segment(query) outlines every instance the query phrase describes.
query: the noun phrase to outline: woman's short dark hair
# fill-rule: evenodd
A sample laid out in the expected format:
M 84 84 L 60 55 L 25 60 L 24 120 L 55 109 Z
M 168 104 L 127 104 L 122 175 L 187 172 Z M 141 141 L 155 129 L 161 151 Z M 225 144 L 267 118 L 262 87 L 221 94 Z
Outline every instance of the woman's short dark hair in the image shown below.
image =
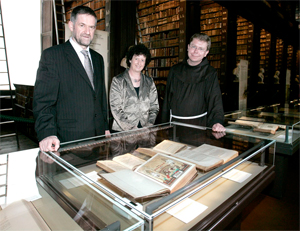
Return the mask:
M 97 17 L 94 11 L 90 8 L 86 6 L 78 6 L 74 8 L 71 14 L 71 19 L 70 19 L 74 24 L 76 21 L 78 13 L 79 14 L 87 14 L 95 17 L 96 21 L 97 24 Z
M 138 45 L 131 46 L 127 52 L 126 57 L 126 62 L 128 67 L 130 67 L 131 63 L 129 62 L 131 61 L 133 56 L 136 55 L 144 55 L 146 58 L 145 66 L 144 68 L 150 63 L 151 59 L 151 55 L 149 49 L 143 44 L 136 44 Z

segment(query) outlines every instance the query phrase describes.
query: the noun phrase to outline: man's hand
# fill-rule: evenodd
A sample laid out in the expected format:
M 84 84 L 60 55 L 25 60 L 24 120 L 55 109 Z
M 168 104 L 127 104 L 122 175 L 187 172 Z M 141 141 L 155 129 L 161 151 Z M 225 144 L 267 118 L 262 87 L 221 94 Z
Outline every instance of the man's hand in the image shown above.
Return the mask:
M 44 152 L 51 151 L 56 151 L 58 150 L 60 146 L 60 142 L 58 138 L 55 136 L 50 136 L 43 139 L 43 140 L 39 142 L 39 146 L 41 151 L 46 151 Z
M 105 135 L 108 139 L 109 137 L 110 139 L 111 135 L 109 130 L 105 130 Z
M 223 125 L 219 124 L 221 123 L 217 123 L 213 125 L 212 130 L 213 131 L 212 134 L 216 139 L 219 139 L 227 134 L 225 132 L 226 130 Z
M 226 130 L 223 125 L 219 124 L 221 123 L 217 123 L 213 125 L 212 130 L 212 131 L 217 132 L 225 132 Z

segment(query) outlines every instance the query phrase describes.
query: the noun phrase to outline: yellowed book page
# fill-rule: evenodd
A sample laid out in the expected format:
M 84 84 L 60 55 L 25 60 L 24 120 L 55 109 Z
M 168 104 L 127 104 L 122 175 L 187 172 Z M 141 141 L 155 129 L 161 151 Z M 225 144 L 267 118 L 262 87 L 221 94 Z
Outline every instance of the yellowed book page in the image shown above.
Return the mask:
M 179 183 L 189 172 L 194 171 L 191 176 L 192 178 L 195 174 L 195 165 L 186 161 L 166 155 L 158 153 L 158 154 L 154 156 L 145 163 L 137 168 L 135 171 L 151 179 L 152 179 L 170 189 L 170 192 Z
M 117 172 L 100 174 L 100 176 L 122 191 L 128 194 L 134 198 L 141 198 L 155 196 L 169 192 L 167 188 L 160 184 L 156 183 L 156 182 L 141 175 L 136 172 L 129 170 L 122 170 Z
M 125 166 L 120 164 L 117 162 L 110 160 L 105 160 L 101 161 L 97 161 L 97 164 L 96 165 L 101 168 L 107 172 L 114 172 L 126 169 L 127 169 L 129 168 Z
M 133 155 L 129 153 L 126 154 L 122 155 L 113 158 L 113 162 L 114 161 L 125 166 L 126 167 L 132 170 L 136 170 L 134 169 L 145 162 L 146 161 Z
M 157 154 L 159 152 L 152 150 L 154 149 L 148 148 L 139 148 L 135 150 L 138 152 L 144 154 L 148 156 L 152 156 L 151 157 Z
M 160 152 L 166 153 L 171 155 L 174 154 L 179 151 L 187 147 L 185 144 L 184 144 L 169 140 L 165 140 L 161 142 L 154 147 L 153 150 Z
M 254 127 L 254 128 L 259 126 L 264 123 L 260 122 L 251 121 L 241 120 L 236 120 L 235 123 L 236 124 L 244 126 L 247 126 Z
M 223 164 L 223 159 L 216 157 L 207 155 L 198 151 L 194 149 L 195 150 L 184 150 L 175 154 L 174 156 L 185 160 L 190 162 L 195 163 L 197 168 L 204 171 L 208 171 Z
M 271 124 L 265 123 L 261 125 L 254 129 L 254 131 L 264 132 L 268 133 L 275 134 L 279 127 L 279 126 L 275 124 Z
M 228 149 L 215 146 L 207 144 L 204 144 L 192 150 L 199 152 L 199 153 L 208 155 L 214 157 L 218 158 L 223 159 L 224 163 L 225 163 L 234 158 L 238 156 L 238 152 L 235 150 Z

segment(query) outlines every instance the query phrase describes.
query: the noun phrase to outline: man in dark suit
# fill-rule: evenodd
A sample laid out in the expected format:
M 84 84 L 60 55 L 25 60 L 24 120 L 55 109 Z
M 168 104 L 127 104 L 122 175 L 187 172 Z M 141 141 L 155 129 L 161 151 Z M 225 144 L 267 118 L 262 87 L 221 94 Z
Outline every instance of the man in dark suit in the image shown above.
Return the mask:
M 88 47 L 92 41 L 96 28 L 97 18 L 93 10 L 88 7 L 80 6 L 72 10 L 71 19 L 68 24 L 73 36 L 65 43 L 60 45 L 51 47 L 43 51 L 40 61 L 34 91 L 33 108 L 35 119 L 35 128 L 39 142 L 40 149 L 43 151 L 57 151 L 61 142 L 63 142 L 101 135 L 110 135 L 107 118 L 107 105 L 104 75 L 104 65 L 103 56 Z M 88 56 L 83 55 L 83 52 L 87 51 Z

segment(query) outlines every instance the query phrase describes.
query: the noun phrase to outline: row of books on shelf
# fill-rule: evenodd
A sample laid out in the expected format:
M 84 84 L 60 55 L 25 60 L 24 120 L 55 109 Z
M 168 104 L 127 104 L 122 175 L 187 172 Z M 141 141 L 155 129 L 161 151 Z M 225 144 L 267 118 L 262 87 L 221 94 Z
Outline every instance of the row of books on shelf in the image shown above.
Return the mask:
M 203 172 L 207 172 L 239 156 L 238 151 L 219 147 L 207 144 L 203 144 L 195 148 L 191 148 L 186 144 L 168 140 L 164 140 L 152 148 L 138 148 L 132 153 L 128 153 L 115 157 L 111 160 L 98 160 L 96 166 L 103 170 L 97 173 L 101 178 L 126 195 L 135 200 L 160 196 L 175 192 L 189 183 L 198 175 L 198 171 Z M 147 160 L 137 157 L 142 154 L 150 158 Z
M 220 60 L 221 56 L 221 54 L 213 54 L 209 53 L 209 60 Z
M 270 43 L 272 41 L 269 39 L 260 39 L 260 43 L 262 44 L 266 43 Z
M 162 70 L 155 68 L 149 68 L 148 71 L 148 75 L 154 78 L 163 77 L 163 78 L 167 78 L 169 73 L 169 70 Z
M 237 41 L 237 45 L 244 44 L 252 43 L 252 39 L 238 39 Z
M 161 40 L 154 41 L 148 42 L 143 43 L 149 48 L 165 47 L 172 46 L 178 46 L 179 44 L 179 38 L 173 38 L 175 39 Z
M 214 36 L 223 34 L 221 33 L 223 32 L 219 29 L 208 30 L 202 29 L 202 24 L 201 26 L 201 30 L 209 36 Z
M 211 42 L 213 43 L 216 42 L 221 42 L 222 40 L 222 36 L 221 35 L 219 36 L 215 36 L 211 38 Z
M 174 8 L 179 6 L 179 1 L 170 1 L 157 5 L 153 5 L 147 8 L 143 8 L 142 10 L 139 3 L 138 9 L 139 7 L 139 12 L 138 12 L 140 16 L 142 16 L 158 12 L 159 11 L 163 11 L 167 10 L 171 8 Z
M 220 22 L 221 23 L 207 24 L 201 24 L 201 30 L 207 30 L 218 29 L 222 28 L 222 23 Z
M 264 60 L 269 58 L 269 56 L 264 55 L 266 54 L 261 54 L 260 56 L 261 60 Z
M 249 34 L 245 35 L 238 35 L 237 38 L 238 40 L 243 39 L 245 39 L 252 38 L 252 34 Z
M 169 23 L 162 25 L 154 27 L 147 28 L 142 30 L 142 35 L 147 34 L 161 32 L 166 30 L 179 29 L 179 21 L 174 22 L 170 23 Z
M 252 26 L 247 26 L 239 27 L 238 25 L 237 30 L 238 31 L 246 31 L 253 32 L 253 30 Z
M 106 0 L 94 0 L 94 7 L 95 9 L 103 7 L 105 7 L 106 3 Z
M 247 50 L 247 45 L 237 45 L 237 49 L 240 50 Z
M 222 17 L 222 12 L 221 11 L 213 13 L 205 14 L 202 13 L 202 12 L 201 10 L 201 16 L 200 17 L 201 21 L 203 19 L 215 18 Z
M 237 20 L 237 25 L 238 29 L 241 28 L 242 29 L 246 29 L 253 28 L 253 25 L 247 21 L 243 22 L 239 22 L 239 20 Z
M 269 51 L 270 50 L 269 47 L 264 47 L 266 46 L 260 48 L 261 53 L 263 51 Z
M 260 48 L 264 48 L 268 50 L 270 49 L 270 43 L 261 43 L 260 46 Z
M 140 0 L 140 2 L 138 6 L 138 9 L 141 9 L 155 5 L 162 2 L 163 1 L 157 0 Z
M 217 69 L 218 68 L 222 67 L 221 66 L 221 61 L 219 60 L 210 60 L 209 63 L 210 61 L 210 65 Z
M 150 49 L 150 53 L 152 57 L 153 59 L 153 57 L 170 56 L 174 56 L 179 54 L 179 48 L 178 46 L 176 47 L 161 48 L 155 49 Z
M 106 27 L 105 21 L 103 20 L 99 22 L 98 22 L 96 26 L 97 31 L 98 30 L 102 30 L 105 31 Z
M 266 72 L 267 71 L 268 67 L 268 63 L 264 60 L 260 60 L 260 68 L 264 68 L 265 69 L 265 73 L 266 73 L 265 76 L 266 78 L 268 74 Z
M 165 11 L 161 11 L 153 14 L 141 17 L 139 17 L 140 24 L 141 23 L 148 22 L 154 20 L 163 19 L 163 18 L 176 16 L 176 19 L 177 17 L 179 21 L 179 8 L 174 8 L 176 9 L 169 9 Z
M 156 19 L 154 20 L 141 23 L 140 24 L 140 28 L 143 29 L 147 28 L 148 27 L 152 27 L 165 24 L 172 22 L 178 21 L 179 19 L 179 15 L 173 15 L 173 16 L 165 18 L 160 19 Z
M 163 40 L 167 39 L 178 38 L 179 34 L 179 30 L 170 30 L 172 31 L 168 31 L 155 34 L 150 36 L 151 35 L 143 35 L 142 37 L 142 41 L 145 42 L 150 41 Z
M 210 49 L 210 53 L 208 54 L 217 54 L 221 53 L 221 47 L 211 47 Z
M 236 55 L 247 55 L 248 53 L 247 49 L 243 50 L 238 50 L 236 51 Z
M 149 68 L 158 67 L 172 67 L 174 65 L 178 63 L 178 57 L 173 57 L 175 58 L 162 58 L 151 60 L 151 61 L 148 66 Z
M 105 17 L 105 9 L 103 8 L 100 9 L 95 11 L 95 13 L 97 17 L 98 20 L 106 18 Z
M 201 14 L 205 14 L 216 13 L 214 12 L 218 13 L 222 11 L 222 7 L 221 6 L 217 6 L 207 5 L 208 6 L 203 5 L 201 8 Z
M 212 18 L 202 19 L 201 17 L 201 24 L 210 24 L 217 23 L 222 21 L 222 17 L 218 17 L 216 18 Z
M 239 30 L 238 32 L 237 30 L 237 35 L 248 35 L 250 33 L 254 31 L 243 30 Z

